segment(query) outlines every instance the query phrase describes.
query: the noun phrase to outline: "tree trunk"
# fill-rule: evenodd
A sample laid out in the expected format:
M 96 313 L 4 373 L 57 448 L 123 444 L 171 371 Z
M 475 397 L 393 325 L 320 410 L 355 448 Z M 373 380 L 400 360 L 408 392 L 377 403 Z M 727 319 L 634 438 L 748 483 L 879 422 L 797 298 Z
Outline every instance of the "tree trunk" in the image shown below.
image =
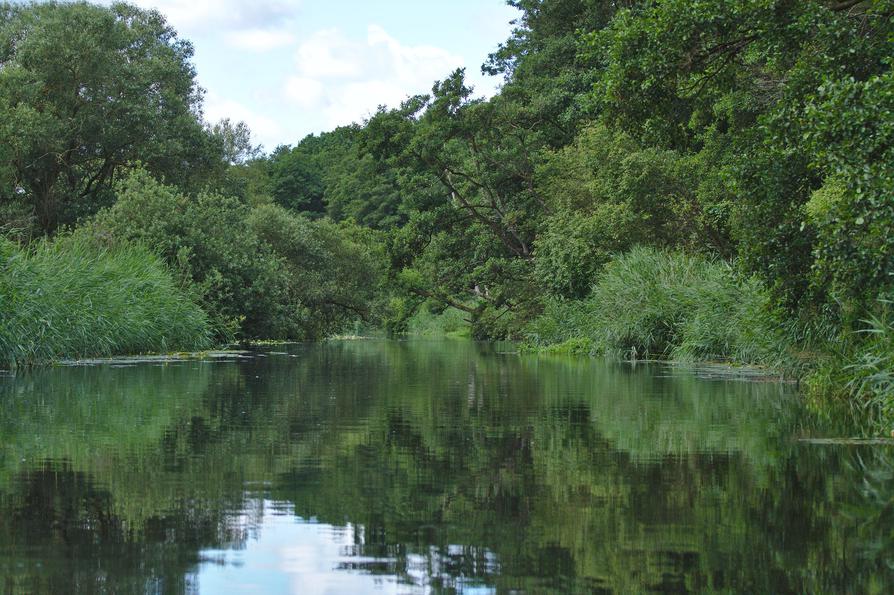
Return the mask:
M 34 188 L 34 209 L 36 218 L 41 230 L 47 235 L 53 234 L 56 230 L 58 226 L 60 205 L 55 188 L 55 175 L 50 179 L 45 179 Z

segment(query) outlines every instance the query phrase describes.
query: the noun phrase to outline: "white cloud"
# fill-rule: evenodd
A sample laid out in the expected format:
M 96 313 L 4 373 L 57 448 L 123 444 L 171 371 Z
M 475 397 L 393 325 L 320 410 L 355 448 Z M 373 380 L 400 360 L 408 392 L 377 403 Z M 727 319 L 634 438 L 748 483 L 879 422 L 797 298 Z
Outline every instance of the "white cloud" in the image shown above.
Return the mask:
M 334 127 L 362 120 L 371 116 L 379 105 L 397 106 L 409 94 L 407 89 L 393 82 L 381 80 L 348 83 L 331 94 L 329 102 L 324 109 L 329 127 Z
M 324 85 L 320 81 L 303 77 L 293 76 L 288 78 L 285 84 L 285 93 L 287 98 L 303 108 L 310 109 L 320 106 L 324 99 Z
M 294 0 L 128 0 L 142 8 L 157 8 L 181 37 L 195 43 L 195 61 L 201 85 L 209 90 L 205 101 L 205 117 L 212 122 L 224 117 L 247 122 L 259 141 L 269 148 L 305 135 L 361 120 L 373 114 L 379 105 L 395 106 L 409 95 L 429 92 L 433 83 L 465 63 L 463 56 L 473 62 L 467 74 L 478 90 L 493 95 L 498 81 L 487 81 L 476 72 L 483 51 L 476 44 L 474 32 L 485 23 L 506 22 L 513 16 L 495 10 L 469 15 L 456 35 L 443 36 L 442 28 L 457 26 L 434 19 L 424 20 L 440 31 L 435 44 L 403 44 L 408 27 L 420 27 L 419 21 L 386 23 L 388 29 L 373 24 L 357 33 L 353 27 L 369 22 L 370 18 L 391 18 L 389 10 L 379 10 L 379 4 L 365 0 L 342 0 L 333 2 Z M 503 6 L 503 0 L 464 0 L 473 4 Z M 414 12 L 427 13 L 435 3 L 420 2 Z M 92 0 L 108 6 L 115 0 Z M 497 40 L 504 39 L 506 33 L 495 34 Z
M 228 33 L 225 38 L 227 45 L 239 49 L 257 52 L 264 52 L 279 48 L 286 47 L 294 44 L 296 40 L 295 36 L 288 31 L 280 30 L 248 29 L 247 30 L 235 31 Z
M 301 5 L 301 0 L 254 0 L 250 2 L 243 0 L 132 0 L 134 4 L 142 8 L 157 8 L 181 34 L 191 34 L 204 31 L 225 29 L 229 30 L 262 29 L 279 25 L 282 20 L 294 17 Z M 106 0 L 105 4 L 110 4 L 112 0 Z
M 300 45 L 297 55 L 298 68 L 302 75 L 309 77 L 340 78 L 358 76 L 361 72 L 364 48 L 360 45 L 347 39 L 336 28 L 315 32 L 309 39 Z
M 441 48 L 426 45 L 414 46 L 404 45 L 378 25 L 369 25 L 365 40 L 349 39 L 337 29 L 320 30 L 301 43 L 296 54 L 297 75 L 287 79 L 283 90 L 286 98 L 305 109 L 322 109 L 329 126 L 344 125 L 370 116 L 379 105 L 395 106 L 408 96 L 429 91 L 434 80 L 445 78 L 453 69 L 463 66 L 463 58 Z

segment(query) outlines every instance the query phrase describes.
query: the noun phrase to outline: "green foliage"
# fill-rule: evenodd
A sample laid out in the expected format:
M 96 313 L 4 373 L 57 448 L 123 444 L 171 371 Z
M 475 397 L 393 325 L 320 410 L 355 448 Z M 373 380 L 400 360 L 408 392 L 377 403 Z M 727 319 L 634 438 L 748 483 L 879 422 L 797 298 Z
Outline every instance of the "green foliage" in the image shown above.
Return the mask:
M 0 240 L 0 365 L 13 367 L 48 362 L 56 359 L 119 354 L 205 349 L 210 345 L 210 333 L 206 315 L 177 284 L 170 271 L 159 258 L 143 247 L 135 244 L 123 244 L 111 249 L 101 248 L 82 233 L 38 242 L 23 250 L 7 240 Z
M 379 110 L 367 121 L 303 139 L 262 157 L 243 123 L 202 124 L 189 43 L 179 39 L 159 14 L 120 4 L 105 8 L 79 3 L 4 4 L 0 9 L 0 230 L 24 243 L 36 227 L 49 233 L 109 205 L 91 225 L 91 234 L 110 247 L 137 239 L 162 255 L 208 311 L 219 337 L 310 339 L 380 320 L 394 333 L 456 325 L 458 316 L 469 321 L 472 337 L 483 339 L 528 337 L 536 345 L 563 344 L 560 350 L 747 362 L 803 368 L 803 360 L 832 351 L 837 382 L 849 382 L 841 367 L 873 343 L 854 334 L 876 310 L 878 299 L 894 299 L 894 103 L 893 0 L 771 0 L 667 1 L 510 0 L 521 14 L 508 40 L 491 55 L 482 70 L 505 77 L 500 92 L 488 99 L 477 97 L 460 69 L 435 82 L 431 92 Z
M 812 283 L 831 297 L 844 303 L 847 311 L 861 313 L 869 312 L 878 298 L 894 296 L 894 238 L 890 232 L 894 219 L 894 118 L 894 74 L 889 70 L 882 75 L 858 82 L 852 78 L 827 84 L 819 88 L 816 100 L 807 107 L 808 126 L 804 137 L 815 156 L 816 165 L 826 174 L 824 184 L 804 207 L 808 210 L 808 221 L 816 230 Z
M 138 241 L 153 248 L 180 271 L 185 281 L 193 286 L 207 312 L 211 315 L 217 333 L 225 338 L 236 332 L 248 337 L 289 338 L 295 332 L 291 318 L 293 309 L 287 298 L 287 287 L 282 275 L 282 263 L 271 252 L 244 224 L 251 209 L 235 198 L 205 193 L 191 197 L 158 182 L 146 171 L 138 170 L 121 181 L 117 188 L 117 201 L 111 208 L 100 213 L 92 223 L 93 235 L 113 243 L 120 241 Z
M 211 126 L 210 131 L 212 138 L 218 142 L 222 148 L 222 157 L 225 163 L 232 165 L 241 165 L 257 159 L 261 156 L 261 147 L 253 144 L 251 138 L 251 132 L 245 122 L 234 122 L 228 117 Z
M 710 232 L 699 225 L 700 208 L 695 197 L 692 167 L 676 152 L 641 148 L 627 135 L 614 133 L 603 127 L 591 127 L 584 130 L 573 143 L 558 151 L 547 153 L 537 170 L 537 188 L 549 207 L 549 214 L 543 218 L 543 230 L 536 240 L 536 274 L 554 294 L 570 297 L 582 297 L 588 293 L 594 277 L 611 257 L 636 245 L 648 245 L 667 248 L 686 245 L 703 246 L 709 244 Z
M 827 407 L 843 400 L 848 404 L 866 432 L 875 435 L 889 436 L 894 429 L 894 324 L 891 319 L 891 301 L 879 301 L 871 317 L 863 322 L 864 328 L 852 335 L 847 343 L 836 346 L 832 356 L 809 375 L 807 383 L 809 393 Z
M 527 328 L 528 340 L 539 347 L 571 342 L 574 346 L 587 345 L 592 353 L 619 353 L 626 357 L 641 358 L 655 357 L 694 360 L 718 360 L 779 366 L 787 361 L 787 343 L 771 309 L 769 297 L 756 280 L 739 280 L 727 265 L 679 252 L 672 253 L 639 247 L 608 264 L 596 279 L 590 296 L 583 300 L 574 301 L 553 299 L 548 301 L 544 313 Z
M 312 221 L 274 205 L 254 208 L 246 221 L 248 228 L 283 262 L 283 272 L 291 300 L 301 305 L 294 322 L 299 324 L 305 337 L 320 338 L 344 329 L 356 320 L 374 322 L 381 316 L 385 258 L 383 245 L 377 233 L 347 223 L 339 225 L 327 220 Z
M 589 342 L 591 347 L 586 355 L 597 355 L 602 353 L 602 344 L 594 344 L 590 337 L 594 332 L 598 332 L 594 324 L 595 314 L 593 310 L 595 305 L 590 300 L 573 300 L 561 298 L 549 298 L 545 300 L 542 312 L 525 326 L 525 344 L 537 350 L 546 349 L 568 343 L 578 343 L 585 340 Z
M 325 195 L 327 214 L 336 221 L 347 220 L 373 229 L 388 230 L 403 225 L 407 217 L 404 211 L 396 173 L 392 170 L 383 168 L 368 154 L 360 154 L 355 146 L 342 154 L 340 159 L 331 166 L 326 177 L 327 187 Z
M 185 182 L 200 175 L 217 160 L 218 150 L 196 116 L 200 109 L 201 92 L 196 83 L 191 44 L 179 39 L 158 12 L 142 10 L 120 2 L 106 8 L 82 2 L 35 2 L 0 5 L 0 132 L 0 172 L 4 186 L 0 201 L 12 200 L 9 190 L 17 189 L 32 208 L 41 231 L 48 232 L 91 213 L 111 199 L 109 188 L 118 171 L 130 161 L 140 159 L 156 174 Z
M 584 297 L 589 292 L 592 281 L 614 254 L 626 248 L 632 237 L 626 234 L 636 226 L 637 219 L 627 205 L 604 204 L 595 205 L 586 212 L 560 211 L 544 220 L 545 229 L 539 236 L 535 245 L 535 274 L 553 294 L 574 298 Z
M 17 241 L 23 243 L 31 240 L 35 227 L 35 220 L 32 207 L 28 202 L 19 198 L 8 200 L 0 200 L 0 235 Z
M 489 102 L 474 98 L 461 70 L 436 83 L 431 96 L 412 97 L 398 109 L 380 111 L 367 123 L 360 150 L 395 172 L 403 200 L 401 208 L 410 215 L 407 224 L 392 234 L 390 253 L 394 274 L 414 269 L 416 282 L 404 285 L 404 290 L 421 299 L 436 299 L 449 306 L 470 303 L 481 304 L 472 310 L 476 337 L 502 337 L 513 333 L 513 320 L 530 308 L 539 288 L 531 275 L 534 237 L 543 205 L 533 187 L 533 169 L 524 134 L 508 135 L 501 132 L 514 125 L 518 110 L 511 103 Z
M 699 170 L 699 201 L 708 213 L 729 217 L 741 263 L 748 273 L 758 273 L 793 315 L 827 316 L 843 304 L 846 324 L 859 318 L 890 282 L 891 254 L 883 229 L 892 219 L 882 196 L 890 195 L 891 38 L 894 33 L 890 0 L 843 2 L 780 2 L 759 0 L 700 3 L 676 1 L 642 4 L 618 13 L 608 28 L 585 36 L 584 53 L 606 64 L 593 96 L 607 122 L 647 143 L 692 154 Z M 805 216 L 805 207 L 816 191 L 825 185 L 838 185 L 845 195 L 825 217 Z
M 347 321 L 372 316 L 371 301 L 379 289 L 379 264 L 384 259 L 369 233 L 324 222 L 314 223 L 270 204 L 253 209 L 236 198 L 206 192 L 191 197 L 155 181 L 146 171 L 136 171 L 119 184 L 116 205 L 98 215 L 92 224 L 92 233 L 105 241 L 137 240 L 153 247 L 178 269 L 201 297 L 202 304 L 212 316 L 218 333 L 225 337 L 234 332 L 245 338 L 286 339 L 314 339 L 339 330 Z
M 294 147 L 280 147 L 270 156 L 268 165 L 271 195 L 276 203 L 286 208 L 316 217 L 326 214 L 335 221 L 350 221 L 370 228 L 384 230 L 401 224 L 406 220 L 401 208 L 402 200 L 395 171 L 385 167 L 362 149 L 367 132 L 356 125 L 337 128 L 330 132 L 305 137 Z
M 324 196 L 324 187 L 320 165 L 315 153 L 307 150 L 309 143 L 307 138 L 303 143 L 292 149 L 281 147 L 270 157 L 269 170 L 271 196 L 276 204 L 295 211 L 319 215 L 325 211 Z
M 469 313 L 451 307 L 439 309 L 436 304 L 424 303 L 407 322 L 406 333 L 410 335 L 433 337 L 468 337 L 470 333 Z
M 262 156 L 228 166 L 223 176 L 215 180 L 209 187 L 218 193 L 239 198 L 243 202 L 254 207 L 273 203 L 271 194 L 269 172 L 270 166 L 267 158 Z
M 520 10 L 521 14 L 509 39 L 490 55 L 482 68 L 483 72 L 494 75 L 501 74 L 506 78 L 500 94 L 500 101 L 513 106 L 515 123 L 525 129 L 526 143 L 531 147 L 545 146 L 555 148 L 569 144 L 581 123 L 594 115 L 587 97 L 599 72 L 597 63 L 579 49 L 581 33 L 599 30 L 607 25 L 617 10 L 636 1 L 596 2 L 589 0 L 509 0 L 509 4 Z M 516 128 L 512 134 L 521 134 Z

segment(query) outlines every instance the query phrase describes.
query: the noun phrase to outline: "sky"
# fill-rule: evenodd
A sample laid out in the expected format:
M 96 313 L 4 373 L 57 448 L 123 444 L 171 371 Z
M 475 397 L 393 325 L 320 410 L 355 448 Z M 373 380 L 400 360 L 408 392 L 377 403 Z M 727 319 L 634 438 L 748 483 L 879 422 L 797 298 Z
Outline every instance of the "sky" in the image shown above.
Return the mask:
M 488 54 L 510 35 L 513 20 L 520 14 L 502 0 L 129 0 L 140 7 L 158 9 L 179 34 L 193 43 L 199 84 L 205 89 L 204 116 L 211 124 L 223 118 L 247 122 L 255 141 L 269 151 L 281 144 L 295 145 L 304 136 L 365 119 L 380 105 L 397 106 L 406 96 L 429 92 L 434 81 L 444 78 L 457 67 L 466 67 L 467 76 L 479 95 L 491 96 L 502 80 L 480 74 L 480 66 Z

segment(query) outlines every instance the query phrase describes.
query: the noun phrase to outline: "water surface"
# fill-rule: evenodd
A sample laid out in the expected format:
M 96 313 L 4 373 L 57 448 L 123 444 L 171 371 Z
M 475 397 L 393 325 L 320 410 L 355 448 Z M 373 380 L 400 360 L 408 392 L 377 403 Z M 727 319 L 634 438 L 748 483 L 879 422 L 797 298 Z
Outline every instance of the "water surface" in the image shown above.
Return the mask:
M 713 378 L 675 367 L 516 355 L 492 346 L 460 341 L 363 341 L 279 347 L 242 359 L 60 367 L 0 378 L 0 592 L 253 593 L 840 592 L 890 592 L 894 586 L 894 453 L 890 447 L 808 443 L 801 439 L 833 433 L 813 417 L 788 384 Z

